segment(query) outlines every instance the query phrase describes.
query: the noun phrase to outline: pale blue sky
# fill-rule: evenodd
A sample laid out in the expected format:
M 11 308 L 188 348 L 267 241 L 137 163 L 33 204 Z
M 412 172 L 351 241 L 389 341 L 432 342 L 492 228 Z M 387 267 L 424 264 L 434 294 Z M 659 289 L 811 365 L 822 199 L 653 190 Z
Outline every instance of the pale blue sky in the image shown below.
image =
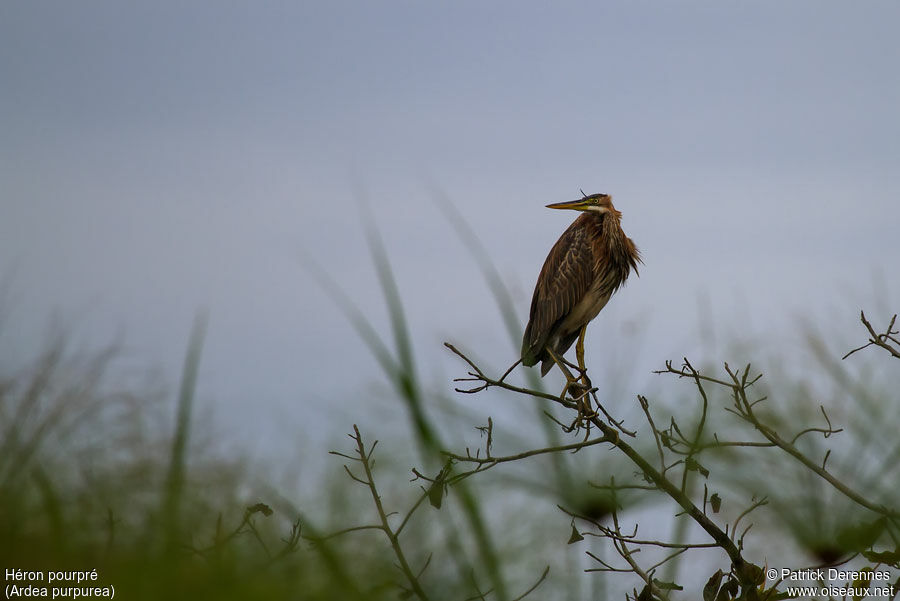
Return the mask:
M 900 5 L 894 2 L 610 2 L 602 3 L 423 2 L 35 2 L 0 4 L 0 274 L 6 280 L 8 316 L 0 336 L 5 362 L 39 345 L 51 315 L 72 326 L 79 344 L 98 345 L 121 334 L 131 358 L 161 367 L 175 383 L 193 314 L 200 307 L 211 308 L 210 329 L 200 382 L 201 396 L 237 420 L 250 442 L 308 430 L 314 419 L 338 433 L 371 407 L 364 394 L 381 375 L 341 314 L 301 266 L 304 250 L 327 269 L 387 336 L 389 331 L 358 214 L 360 196 L 370 205 L 394 263 L 427 384 L 449 391 L 447 379 L 461 371 L 439 343 L 449 338 L 501 366 L 516 355 L 477 268 L 433 201 L 438 189 L 466 216 L 496 261 L 525 320 L 535 278 L 549 248 L 574 215 L 545 210 L 543 205 L 598 191 L 613 194 L 628 233 L 643 250 L 646 265 L 589 329 L 588 358 L 631 366 L 611 395 L 642 392 L 651 369 L 684 354 L 714 355 L 699 335 L 698 316 L 708 316 L 718 329 L 800 342 L 796 323 L 801 316 L 853 335 L 858 308 L 896 313 L 900 296 L 897 259 L 900 254 L 900 42 Z M 639 347 L 626 340 L 636 327 L 643 333 Z

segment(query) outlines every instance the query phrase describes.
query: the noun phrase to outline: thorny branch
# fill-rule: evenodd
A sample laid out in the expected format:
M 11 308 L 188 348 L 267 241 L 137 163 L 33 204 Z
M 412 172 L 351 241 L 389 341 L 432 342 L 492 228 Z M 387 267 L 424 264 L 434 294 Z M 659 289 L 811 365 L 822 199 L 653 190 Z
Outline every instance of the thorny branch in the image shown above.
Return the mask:
M 620 423 L 612 420 L 612 425 L 600 419 L 598 415 L 587 417 L 587 422 L 601 432 L 600 440 L 612 444 L 628 457 L 654 485 L 678 503 L 691 519 L 707 532 L 717 546 L 723 549 L 729 557 L 735 574 L 746 594 L 746 599 L 753 600 L 758 598 L 756 586 L 763 581 L 761 569 L 743 558 L 735 542 L 706 515 L 704 511 L 696 506 L 682 488 L 671 482 L 665 475 L 665 465 L 658 471 L 638 452 L 620 437 Z M 512 385 L 504 380 L 509 372 L 498 379 L 490 378 L 470 359 L 452 345 L 445 343 L 448 348 L 466 362 L 470 367 L 469 377 L 462 380 L 478 383 L 474 388 L 458 390 L 465 393 L 476 393 L 491 387 L 497 387 L 528 396 L 544 398 L 570 409 L 578 410 L 578 404 L 566 398 Z M 627 549 L 623 540 L 613 539 L 620 553 L 631 566 L 633 571 L 644 579 L 652 594 L 658 598 L 665 598 L 651 577 L 644 573 L 630 555 L 635 552 Z M 492 460 L 456 455 L 455 460 L 474 462 L 483 465 L 496 465 Z
M 734 406 L 728 410 L 753 426 L 768 442 L 768 446 L 778 447 L 796 459 L 806 467 L 829 483 L 834 488 L 861 506 L 882 515 L 900 520 L 900 512 L 870 501 L 846 485 L 822 466 L 802 453 L 794 444 L 801 435 L 811 432 L 821 432 L 826 438 L 842 430 L 832 428 L 824 408 L 820 408 L 826 420 L 829 428 L 808 428 L 801 431 L 788 441 L 773 428 L 762 422 L 755 412 L 753 408 L 767 397 L 752 400 L 748 393 L 748 388 L 758 381 L 762 374 L 750 379 L 749 375 L 751 367 L 749 363 L 743 370 L 734 370 L 726 362 L 724 368 L 729 377 L 730 382 L 705 375 L 694 369 L 685 358 L 682 368 L 674 368 L 671 361 L 666 362 L 666 369 L 656 373 L 669 373 L 693 379 L 699 385 L 703 381 L 715 383 L 731 390 Z
M 744 519 L 760 507 L 768 504 L 768 498 L 755 499 L 722 530 L 709 516 L 707 508 L 718 514 L 721 498 L 704 485 L 702 507 L 698 507 L 689 495 L 688 478 L 692 470 L 708 476 L 708 472 L 697 460 L 704 450 L 718 448 L 777 448 L 787 453 L 858 505 L 881 515 L 894 542 L 900 544 L 894 530 L 900 520 L 900 512 L 871 501 L 847 486 L 826 469 L 828 452 L 822 462 L 813 461 L 797 448 L 796 443 L 805 435 L 818 434 L 826 438 L 843 431 L 833 425 L 823 405 L 820 409 L 825 425 L 805 428 L 789 435 L 781 433 L 758 416 L 755 408 L 767 398 L 753 396 L 751 390 L 762 374 L 751 376 L 751 365 L 736 370 L 724 363 L 725 377 L 710 376 L 694 368 L 686 358 L 678 369 L 670 361 L 657 373 L 672 374 L 692 380 L 702 401 L 699 418 L 692 432 L 683 431 L 673 418 L 664 430 L 657 427 L 646 398 L 638 395 L 639 405 L 651 429 L 659 465 L 655 467 L 619 435 L 637 436 L 610 415 L 597 400 L 596 388 L 587 388 L 578 396 L 567 397 L 567 389 L 557 396 L 506 382 L 516 363 L 498 378 L 490 377 L 474 362 L 452 345 L 444 344 L 470 366 L 467 376 L 455 381 L 472 383 L 469 388 L 456 388 L 459 393 L 474 394 L 493 387 L 546 400 L 578 413 L 578 417 L 569 426 L 546 414 L 568 432 L 584 429 L 584 439 L 577 443 L 537 449 L 504 456 L 493 456 L 491 450 L 492 421 L 485 429 L 489 437 L 484 452 L 444 453 L 449 461 L 447 475 L 430 482 L 450 486 L 453 482 L 498 465 L 548 453 L 573 452 L 604 443 L 614 446 L 636 465 L 648 483 L 616 484 L 612 478 L 609 485 L 591 484 L 611 493 L 613 500 L 619 490 L 636 489 L 661 491 L 673 499 L 710 538 L 711 542 L 670 542 L 638 537 L 636 524 L 633 533 L 622 532 L 619 522 L 619 506 L 614 500 L 607 516 L 612 518 L 612 524 L 559 507 L 573 518 L 572 543 L 591 535 L 607 539 L 624 562 L 617 567 L 587 551 L 601 566 L 587 570 L 635 574 L 646 584 L 641 592 L 634 591 L 634 599 L 668 599 L 670 592 L 682 588 L 673 582 L 662 582 L 654 576 L 657 569 L 691 549 L 721 548 L 731 561 L 731 572 L 723 583 L 724 574 L 718 570 L 704 588 L 704 598 L 749 600 L 783 598 L 784 593 L 776 592 L 781 579 L 770 583 L 771 588 L 765 589 L 766 578 L 761 568 L 743 558 L 744 538 L 753 526 Z M 731 392 L 733 404 L 725 409 L 753 427 L 764 440 L 723 440 L 715 433 L 706 433 L 710 402 L 706 388 L 723 387 Z M 893 317 L 883 333 L 878 333 L 861 312 L 861 320 L 870 335 L 868 343 L 847 353 L 844 358 L 869 346 L 878 346 L 900 359 L 900 331 L 895 329 L 897 315 Z M 644 547 L 670 550 L 669 554 L 649 567 L 641 566 L 636 556 Z M 863 553 L 871 561 L 895 565 L 898 551 L 877 552 Z M 449 466 L 455 463 L 475 464 L 470 471 L 449 475 Z M 590 394 L 599 411 L 586 415 L 584 399 Z M 594 529 L 580 534 L 574 525 L 576 519 L 590 523 Z M 681 464 L 682 469 L 677 483 L 669 479 L 668 471 Z M 667 453 L 673 453 L 678 459 L 667 464 Z

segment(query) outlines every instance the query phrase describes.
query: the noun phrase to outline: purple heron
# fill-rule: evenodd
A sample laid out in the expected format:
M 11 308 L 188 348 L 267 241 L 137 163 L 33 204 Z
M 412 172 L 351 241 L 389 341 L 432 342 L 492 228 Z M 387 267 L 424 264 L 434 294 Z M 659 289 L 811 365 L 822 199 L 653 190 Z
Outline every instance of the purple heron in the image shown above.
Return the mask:
M 524 334 L 521 355 L 524 366 L 532 366 L 541 361 L 541 376 L 545 376 L 556 363 L 563 371 L 570 385 L 575 381 L 564 365 L 563 355 L 577 339 L 576 354 L 582 377 L 586 380 L 584 364 L 584 338 L 587 325 L 605 306 L 614 292 L 625 282 L 633 268 L 637 274 L 637 264 L 641 262 L 640 253 L 631 239 L 626 236 L 620 224 L 622 213 L 614 208 L 610 194 L 593 194 L 578 200 L 547 205 L 551 209 L 569 209 L 581 212 L 550 250 L 536 283 L 530 311 L 530 317 Z

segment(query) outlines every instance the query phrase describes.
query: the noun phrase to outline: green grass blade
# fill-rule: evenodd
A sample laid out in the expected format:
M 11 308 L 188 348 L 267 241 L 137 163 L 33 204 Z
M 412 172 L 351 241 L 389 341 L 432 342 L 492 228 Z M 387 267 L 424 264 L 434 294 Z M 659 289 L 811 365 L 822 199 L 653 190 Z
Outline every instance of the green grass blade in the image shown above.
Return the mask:
M 164 517 L 167 527 L 168 546 L 177 544 L 179 525 L 180 502 L 185 479 L 187 446 L 189 441 L 190 423 L 198 369 L 208 321 L 208 313 L 200 312 L 195 319 L 184 364 L 178 400 L 176 421 L 166 483 Z

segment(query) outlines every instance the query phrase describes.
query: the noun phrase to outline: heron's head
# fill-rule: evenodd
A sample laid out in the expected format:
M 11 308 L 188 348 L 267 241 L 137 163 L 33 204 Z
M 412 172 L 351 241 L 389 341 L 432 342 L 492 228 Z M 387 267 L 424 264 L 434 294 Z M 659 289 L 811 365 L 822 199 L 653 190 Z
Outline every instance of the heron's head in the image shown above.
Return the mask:
M 558 209 L 568 209 L 580 211 L 589 211 L 603 214 L 606 213 L 618 213 L 612 203 L 612 198 L 610 194 L 598 194 L 586 195 L 582 198 L 577 200 L 551 204 L 547 205 L 547 208 Z

